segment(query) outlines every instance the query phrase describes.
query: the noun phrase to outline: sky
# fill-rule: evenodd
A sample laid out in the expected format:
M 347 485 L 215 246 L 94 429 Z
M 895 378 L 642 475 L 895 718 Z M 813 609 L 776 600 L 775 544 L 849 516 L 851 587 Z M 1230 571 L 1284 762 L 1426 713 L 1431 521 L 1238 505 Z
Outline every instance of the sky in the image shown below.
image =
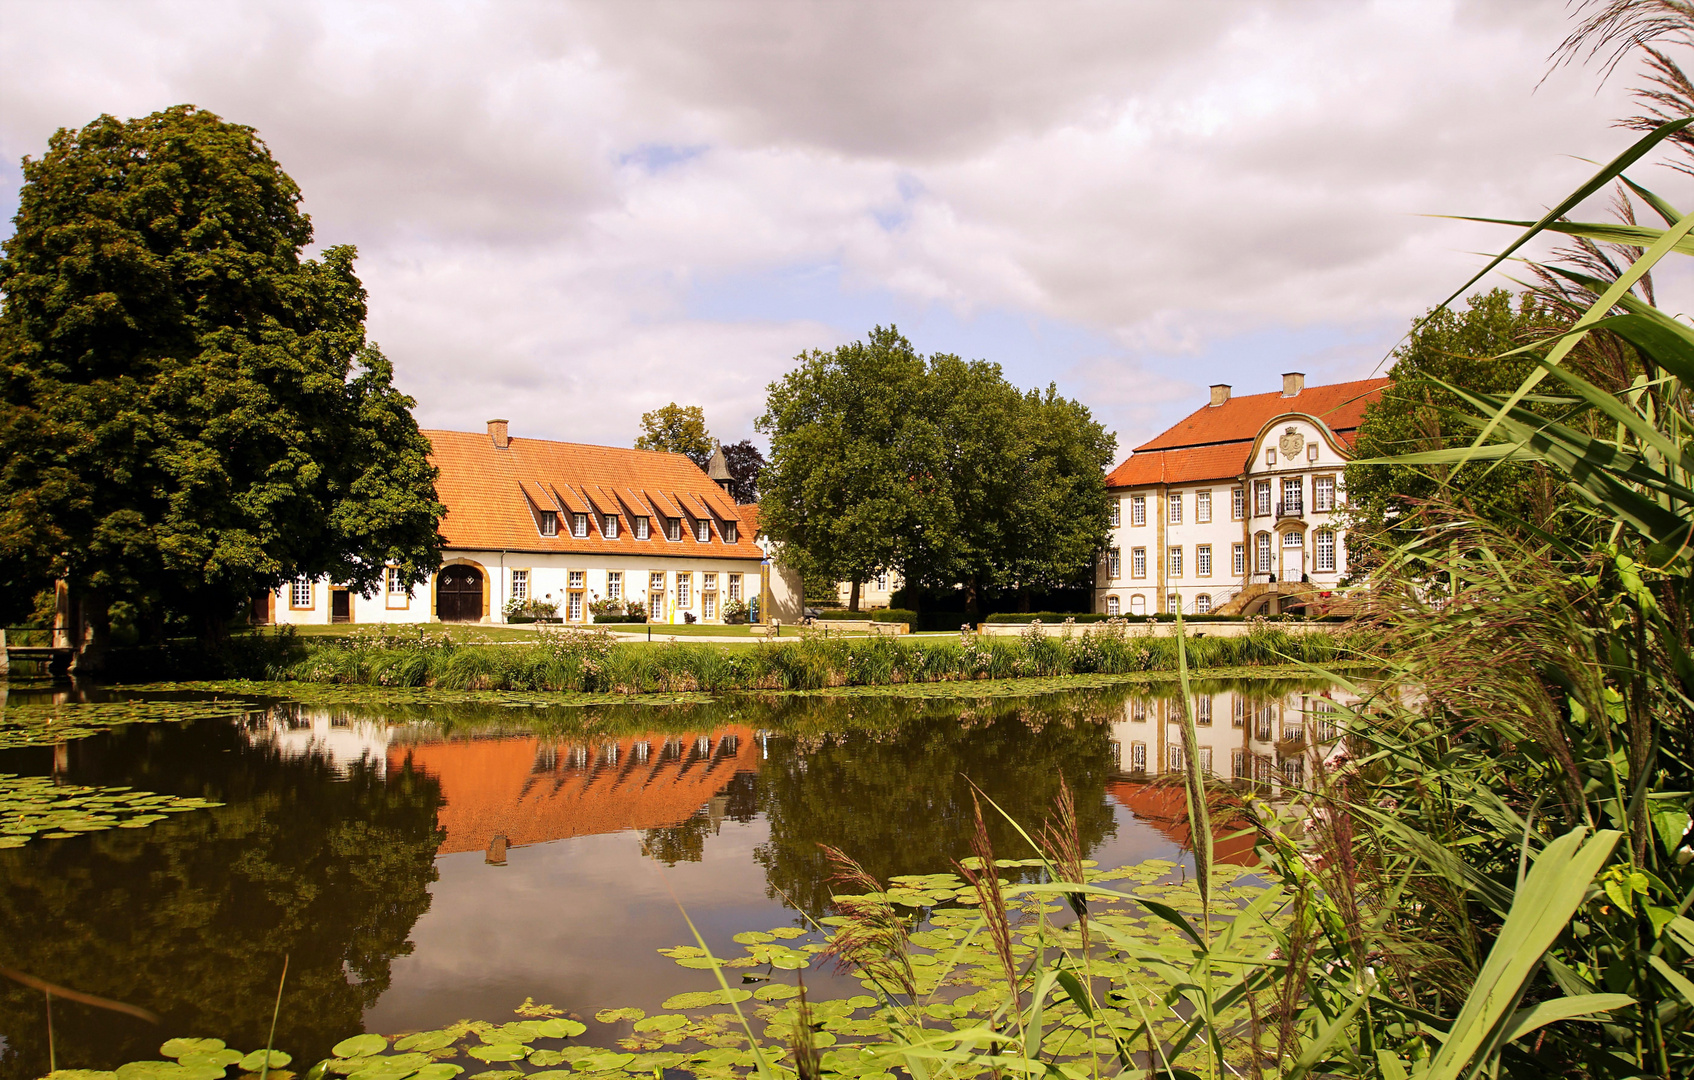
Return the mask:
M 629 446 L 644 411 L 672 402 L 703 405 L 712 433 L 727 443 L 752 436 L 766 388 L 809 349 L 827 350 L 894 323 L 920 351 L 996 361 L 1020 387 L 1059 386 L 1118 435 L 1119 456 L 1204 402 L 1208 383 L 1231 382 L 1237 395 L 1279 389 L 1281 372 L 1302 370 L 1312 384 L 1376 374 L 1411 320 L 1464 283 L 1510 232 L 1438 215 L 1536 218 L 1632 141 L 1611 122 L 1629 113 L 1629 65 L 1607 82 L 1596 67 L 1549 65 L 1572 14 L 1561 0 L 1477 2 L 1009 2 L 640 2 L 290 3 L 0 0 L 0 234 L 10 235 L 24 155 L 40 156 L 54 130 L 189 103 L 255 128 L 303 191 L 318 245 L 354 243 L 369 296 L 368 332 L 390 358 L 423 426 L 478 430 L 489 417 L 509 418 L 514 435 Z M 1631 175 L 1685 205 L 1687 178 L 1648 163 Z M 1660 281 L 1661 306 L 1689 311 L 1687 277 Z

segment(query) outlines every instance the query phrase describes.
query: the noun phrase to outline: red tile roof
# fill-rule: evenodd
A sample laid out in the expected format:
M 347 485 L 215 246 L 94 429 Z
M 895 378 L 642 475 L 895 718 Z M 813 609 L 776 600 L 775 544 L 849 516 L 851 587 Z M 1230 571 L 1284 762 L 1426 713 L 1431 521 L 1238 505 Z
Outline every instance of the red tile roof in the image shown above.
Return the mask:
M 1292 398 L 1276 392 L 1232 398 L 1221 406 L 1204 406 L 1140 447 L 1105 478 L 1109 488 L 1182 483 L 1233 478 L 1244 473 L 1254 440 L 1269 420 L 1288 413 L 1303 413 L 1322 421 L 1349 450 L 1366 406 L 1379 397 L 1392 380 L 1384 378 L 1308 387 Z
M 740 522 L 741 516 L 716 483 L 684 455 L 513 437 L 506 448 L 497 448 L 486 432 L 424 431 L 432 446 L 431 461 L 441 470 L 436 492 L 448 511 L 440 527 L 448 549 L 643 555 L 670 557 L 761 559 L 751 528 L 738 526 L 735 544 L 724 542 L 723 522 Z M 636 540 L 630 516 L 679 516 L 677 502 L 687 504 L 681 541 L 665 541 L 663 521 L 651 520 L 649 540 Z M 537 511 L 560 511 L 559 536 L 540 536 Z M 620 514 L 618 537 L 605 538 L 595 505 Z M 571 537 L 570 512 L 590 513 L 588 537 Z M 713 522 L 708 543 L 698 542 L 689 524 L 704 517 Z

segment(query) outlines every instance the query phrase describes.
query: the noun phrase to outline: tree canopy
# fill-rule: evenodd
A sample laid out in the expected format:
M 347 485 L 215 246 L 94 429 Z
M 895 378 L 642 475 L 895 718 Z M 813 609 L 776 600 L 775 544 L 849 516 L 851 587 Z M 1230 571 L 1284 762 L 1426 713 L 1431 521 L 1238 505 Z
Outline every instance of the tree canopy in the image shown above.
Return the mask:
M 761 526 L 806 577 L 862 582 L 879 570 L 899 569 L 909 585 L 934 588 L 964 587 L 969 611 L 989 588 L 1049 589 L 1087 576 L 1108 528 L 1104 470 L 1110 465 L 1116 442 L 1080 404 L 1048 390 L 1023 392 L 1010 384 L 997 364 L 944 354 L 923 358 L 895 328 L 876 327 L 865 341 L 802 355 L 786 378 L 772 385 L 757 429 L 771 436 L 771 461 L 762 478 Z
M 764 456 L 749 438 L 732 444 L 722 444 L 727 466 L 732 477 L 730 492 L 738 504 L 755 503 L 759 501 L 759 480 L 766 463 Z
M 642 434 L 635 439 L 634 448 L 639 449 L 683 454 L 705 469 L 714 446 L 706 426 L 703 410 L 700 406 L 681 406 L 673 402 L 663 407 L 643 414 L 641 418 Z
M 410 582 L 422 581 L 441 559 L 433 472 L 407 397 L 395 390 L 390 362 L 364 337 L 365 292 L 353 270 L 354 249 L 331 246 L 317 259 L 302 258 L 314 235 L 298 189 L 253 130 L 185 104 L 130 122 L 104 115 L 80 130 L 60 129 L 41 160 L 24 159 L 20 205 L 0 269 L 0 556 L 7 589 L 31 592 L 58 577 L 67 579 L 98 637 L 113 601 L 128 603 L 142 625 L 159 625 L 168 613 L 187 614 L 214 637 L 249 597 L 299 575 L 325 575 L 363 590 L 374 589 L 391 564 Z

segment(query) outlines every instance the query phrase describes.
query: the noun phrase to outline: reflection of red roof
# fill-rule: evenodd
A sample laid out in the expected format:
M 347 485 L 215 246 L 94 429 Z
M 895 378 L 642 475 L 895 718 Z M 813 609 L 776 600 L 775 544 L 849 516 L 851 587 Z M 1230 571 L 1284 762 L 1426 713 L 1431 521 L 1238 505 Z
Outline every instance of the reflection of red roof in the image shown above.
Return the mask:
M 440 780 L 444 801 L 437 820 L 446 833 L 440 854 L 486 849 L 494 834 L 505 834 L 511 847 L 570 837 L 679 824 L 701 808 L 738 773 L 758 770 L 758 749 L 752 729 L 733 727 L 668 741 L 667 735 L 637 736 L 586 746 L 586 766 L 572 764 L 578 746 L 529 738 L 472 739 L 389 746 L 388 758 L 391 769 L 407 764 Z M 647 761 L 638 761 L 638 743 L 650 747 Z M 709 739 L 710 750 L 701 757 L 696 742 Z
M 1109 794 L 1138 817 L 1149 822 L 1163 835 L 1185 849 L 1189 849 L 1192 835 L 1189 823 L 1185 788 L 1177 785 L 1119 779 L 1108 782 L 1107 789 Z M 1214 836 L 1213 858 L 1215 862 L 1249 866 L 1257 864 L 1252 835 L 1236 836 L 1242 825 L 1214 822 L 1212 829 Z

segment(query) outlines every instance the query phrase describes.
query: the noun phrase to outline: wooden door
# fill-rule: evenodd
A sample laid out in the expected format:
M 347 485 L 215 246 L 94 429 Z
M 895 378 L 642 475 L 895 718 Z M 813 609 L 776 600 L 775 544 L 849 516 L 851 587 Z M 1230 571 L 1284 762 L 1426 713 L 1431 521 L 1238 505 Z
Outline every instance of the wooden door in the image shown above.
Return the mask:
M 442 569 L 437 580 L 437 616 L 445 622 L 479 621 L 482 616 L 483 576 L 478 568 L 462 565 L 454 565 Z

